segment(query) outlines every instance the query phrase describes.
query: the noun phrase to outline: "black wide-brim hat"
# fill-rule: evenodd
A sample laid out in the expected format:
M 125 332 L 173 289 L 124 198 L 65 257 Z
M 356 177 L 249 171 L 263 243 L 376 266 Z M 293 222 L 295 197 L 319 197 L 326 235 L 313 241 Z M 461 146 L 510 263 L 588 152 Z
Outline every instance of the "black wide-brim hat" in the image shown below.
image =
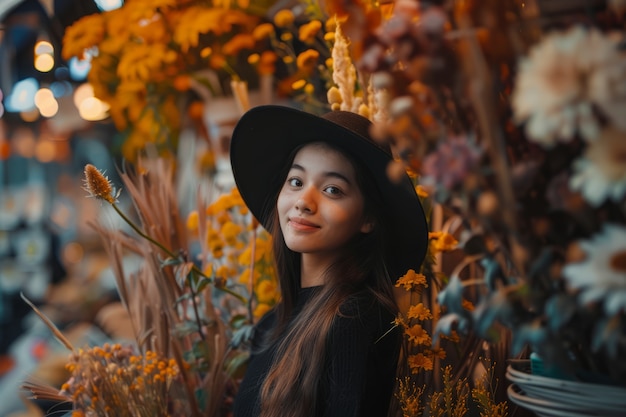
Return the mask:
M 405 174 L 398 183 L 391 181 L 387 174 L 387 166 L 393 159 L 392 154 L 370 138 L 371 121 L 353 112 L 335 111 L 319 116 L 292 108 L 274 105 L 265 105 L 252 108 L 241 117 L 233 132 L 230 149 L 231 164 L 236 184 L 243 199 L 252 213 L 267 230 L 271 211 L 285 179 L 281 177 L 294 150 L 310 142 L 327 142 L 350 155 L 368 169 L 378 188 L 383 199 L 385 220 L 388 227 L 385 260 L 393 281 L 411 269 L 419 271 L 427 250 L 428 240 L 428 228 L 423 209 L 410 178 Z

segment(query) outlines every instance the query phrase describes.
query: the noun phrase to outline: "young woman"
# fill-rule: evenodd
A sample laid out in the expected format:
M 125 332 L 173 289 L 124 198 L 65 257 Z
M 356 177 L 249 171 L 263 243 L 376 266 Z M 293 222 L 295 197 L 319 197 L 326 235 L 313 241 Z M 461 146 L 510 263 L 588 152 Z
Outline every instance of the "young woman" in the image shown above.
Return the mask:
M 243 198 L 253 214 L 272 234 L 282 302 L 256 324 L 251 357 L 234 405 L 234 417 L 386 416 L 391 400 L 401 342 L 401 332 L 392 325 L 397 309 L 392 290 L 393 282 L 409 269 L 419 269 L 427 247 L 427 225 L 419 200 L 408 176 L 395 184 L 385 174 L 392 155 L 369 137 L 369 120 L 351 112 L 332 112 L 320 117 L 288 107 L 262 106 L 251 109 L 241 118 L 234 131 L 231 146 L 231 160 L 235 180 Z

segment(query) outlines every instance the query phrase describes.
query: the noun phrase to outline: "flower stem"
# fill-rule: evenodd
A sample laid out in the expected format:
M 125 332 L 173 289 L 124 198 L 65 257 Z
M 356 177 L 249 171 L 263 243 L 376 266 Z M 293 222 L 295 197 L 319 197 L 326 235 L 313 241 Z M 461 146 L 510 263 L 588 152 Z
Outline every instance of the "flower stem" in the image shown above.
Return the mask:
M 128 225 L 138 234 L 143 238 L 154 244 L 162 250 L 168 255 L 173 258 L 179 257 L 159 242 L 154 239 L 150 236 L 146 234 L 133 223 L 119 208 L 115 203 L 110 203 L 113 208 Z M 233 296 L 245 304 L 247 301 L 244 297 L 228 288 L 219 286 L 215 286 L 216 288 Z M 192 264 L 192 271 L 210 281 L 215 282 L 212 278 L 208 276 L 194 264 Z M 195 304 L 195 293 L 192 286 L 190 284 L 190 288 L 192 292 L 192 299 Z

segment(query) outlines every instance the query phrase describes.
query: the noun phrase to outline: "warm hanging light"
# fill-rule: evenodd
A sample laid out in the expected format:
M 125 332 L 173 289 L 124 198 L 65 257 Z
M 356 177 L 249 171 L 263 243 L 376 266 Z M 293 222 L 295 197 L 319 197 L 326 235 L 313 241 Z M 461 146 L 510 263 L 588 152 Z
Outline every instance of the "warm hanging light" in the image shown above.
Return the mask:
M 54 53 L 54 48 L 50 42 L 46 41 L 38 41 L 35 46 L 34 50 L 35 56 L 44 55 L 44 54 L 51 55 Z
M 45 55 L 40 55 L 35 58 L 34 65 L 37 70 L 41 72 L 48 72 L 54 68 L 54 59 L 52 55 L 44 54 Z
M 47 88 L 41 88 L 36 92 L 34 99 L 35 104 L 42 116 L 47 117 L 53 117 L 58 112 L 59 106 L 57 101 L 54 96 L 53 92 Z
M 55 61 L 54 60 L 54 48 L 50 42 L 43 40 L 39 40 L 36 44 L 34 48 L 34 65 L 37 70 L 41 72 L 48 72 L 54 68 Z
M 108 113 L 109 106 L 105 103 L 98 99 L 94 97 L 89 97 L 81 102 L 79 109 L 79 113 L 81 117 L 85 120 L 90 121 L 95 121 L 102 120 L 108 117 Z
M 95 97 L 94 94 L 93 88 L 89 83 L 85 83 L 77 88 L 74 93 L 74 103 L 79 111 L 79 115 L 85 120 L 90 121 L 95 121 L 102 120 L 108 117 L 109 105 Z

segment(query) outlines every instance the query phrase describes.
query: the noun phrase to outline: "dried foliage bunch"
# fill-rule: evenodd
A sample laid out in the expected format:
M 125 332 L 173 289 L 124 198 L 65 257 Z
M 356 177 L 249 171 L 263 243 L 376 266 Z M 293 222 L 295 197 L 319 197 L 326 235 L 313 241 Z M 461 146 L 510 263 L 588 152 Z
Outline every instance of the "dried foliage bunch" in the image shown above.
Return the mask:
M 72 401 L 76 415 L 164 415 L 173 416 L 228 415 L 248 354 L 241 344 L 248 336 L 254 320 L 277 301 L 277 290 L 271 258 L 269 237 L 252 218 L 236 190 L 219 198 L 211 204 L 190 214 L 185 222 L 178 209 L 173 182 L 175 173 L 171 159 L 160 158 L 153 160 L 140 160 L 133 173 L 122 173 L 121 177 L 136 211 L 131 217 L 119 207 L 119 193 L 99 170 L 90 164 L 85 167 L 85 188 L 91 196 L 111 206 L 134 231 L 135 235 L 107 227 L 104 221 L 91 225 L 100 233 L 115 275 L 119 295 L 129 314 L 137 342 L 133 347 L 110 346 L 86 348 L 76 352 L 56 329 L 56 334 L 73 353 L 68 364 L 72 377 L 62 389 L 60 396 L 52 396 L 49 389 L 26 384 L 35 394 Z M 129 255 L 143 260 L 138 269 L 127 270 L 125 260 Z
M 371 81 L 373 91 L 385 91 L 384 111 L 376 121 L 375 134 L 382 140 L 389 140 L 400 158 L 389 170 L 391 174 L 409 168 L 419 174 L 419 184 L 429 192 L 434 203 L 432 229 L 451 232 L 459 241 L 455 257 L 429 265 L 422 271 L 435 288 L 444 316 L 434 316 L 434 334 L 452 334 L 453 329 L 479 347 L 481 338 L 493 342 L 490 348 L 504 355 L 519 355 L 527 348 L 538 353 L 549 367 L 556 366 L 576 378 L 626 385 L 626 205 L 626 164 L 623 157 L 626 141 L 626 62 L 623 2 L 507 1 L 431 1 L 397 0 L 382 6 L 364 1 L 326 2 L 331 12 L 350 17 L 342 27 L 352 43 L 353 62 L 362 80 Z
M 176 361 L 159 358 L 157 353 L 148 350 L 142 355 L 134 354 L 129 347 L 114 344 L 81 349 L 71 355 L 70 360 L 66 366 L 71 375 L 70 380 L 62 386 L 60 394 L 67 395 L 74 405 L 73 417 L 93 415 L 140 416 L 169 416 L 172 408 L 174 414 L 178 412 L 176 404 L 170 401 L 172 392 L 172 385 L 179 373 Z

